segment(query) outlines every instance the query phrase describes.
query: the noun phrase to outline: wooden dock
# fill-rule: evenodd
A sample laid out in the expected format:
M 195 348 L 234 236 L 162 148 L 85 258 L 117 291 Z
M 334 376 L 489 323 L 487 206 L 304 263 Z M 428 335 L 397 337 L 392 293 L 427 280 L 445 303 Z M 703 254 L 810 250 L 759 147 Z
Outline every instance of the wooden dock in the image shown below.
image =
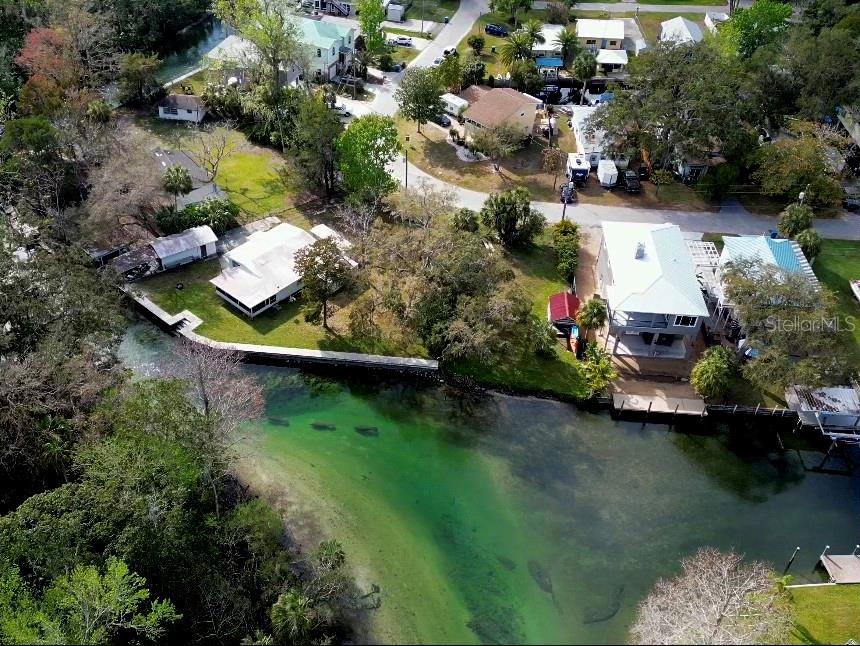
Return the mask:
M 631 412 L 693 416 L 706 416 L 706 407 L 703 399 L 670 397 L 659 395 L 646 395 L 615 393 L 612 398 L 612 405 L 616 413 Z
M 843 555 L 834 555 L 822 554 L 820 561 L 827 572 L 832 583 L 839 584 L 860 584 L 860 557 L 853 554 Z

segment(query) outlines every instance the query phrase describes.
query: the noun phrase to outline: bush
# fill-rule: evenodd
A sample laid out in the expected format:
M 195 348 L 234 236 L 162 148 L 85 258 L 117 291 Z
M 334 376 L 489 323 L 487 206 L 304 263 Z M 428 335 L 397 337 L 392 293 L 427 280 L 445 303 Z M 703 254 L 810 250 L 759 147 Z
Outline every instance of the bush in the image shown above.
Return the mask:
M 566 220 L 553 225 L 552 230 L 553 246 L 555 251 L 557 272 L 568 282 L 572 282 L 578 268 L 580 237 L 579 227 L 573 222 Z
M 468 45 L 477 56 L 480 56 L 485 46 L 485 41 L 484 37 L 479 34 L 473 34 L 468 37 L 467 42 Z
M 671 171 L 663 169 L 658 169 L 653 172 L 651 176 L 651 180 L 653 184 L 658 185 L 665 185 L 670 184 L 674 182 L 674 177 Z
M 811 228 L 807 228 L 796 235 L 795 239 L 806 257 L 810 261 L 820 253 L 822 244 L 822 239 L 819 233 Z
M 391 54 L 387 52 L 384 53 L 379 56 L 379 64 L 381 71 L 386 72 L 392 71 L 394 63 L 393 58 Z
M 546 357 L 554 356 L 557 343 L 555 332 L 548 322 L 535 315 L 531 315 L 527 329 L 527 344 L 533 351 L 536 355 Z
M 479 225 L 478 218 L 478 214 L 472 210 L 467 208 L 462 208 L 454 213 L 452 223 L 455 229 L 474 233 L 478 231 Z
M 696 364 L 691 373 L 691 385 L 700 396 L 710 399 L 720 399 L 724 397 L 731 385 L 732 379 L 738 368 L 737 362 L 733 354 L 726 348 L 722 346 L 716 346 L 706 350 L 702 357 Z
M 208 84 L 201 94 L 201 98 L 209 111 L 219 118 L 226 119 L 231 119 L 238 122 L 244 119 L 244 115 L 240 92 L 236 86 L 227 87 L 214 84 Z
M 495 85 L 495 76 L 491 74 L 491 75 L 488 76 L 487 81 L 487 85 L 492 89 Z
M 709 200 L 717 200 L 726 195 L 730 188 L 737 183 L 740 173 L 739 168 L 733 164 L 725 163 L 712 168 L 697 184 L 696 190 Z
M 192 227 L 207 225 L 211 227 L 216 234 L 221 234 L 236 224 L 236 219 L 240 211 L 239 207 L 225 199 L 210 199 L 196 204 L 190 205 L 181 210 L 167 209 L 162 210 L 157 216 L 158 225 L 165 234 L 177 233 Z
M 780 235 L 786 238 L 793 238 L 803 231 L 809 229 L 812 224 L 813 214 L 812 210 L 809 206 L 804 204 L 794 203 L 787 206 L 780 215 L 778 227 Z

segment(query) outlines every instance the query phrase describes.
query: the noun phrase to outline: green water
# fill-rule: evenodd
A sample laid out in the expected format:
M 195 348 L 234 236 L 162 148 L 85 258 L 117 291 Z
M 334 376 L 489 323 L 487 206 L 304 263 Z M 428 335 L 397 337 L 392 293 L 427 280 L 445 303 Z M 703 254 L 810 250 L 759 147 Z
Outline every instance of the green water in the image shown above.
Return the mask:
M 636 604 L 658 577 L 675 572 L 678 559 L 703 545 L 737 549 L 749 557 L 768 560 L 781 570 L 797 545 L 802 549 L 790 572 L 801 579 L 818 580 L 812 566 L 825 543 L 836 553 L 852 549 L 857 540 L 858 478 L 806 471 L 802 463 L 817 464 L 822 456 L 814 452 L 780 451 L 752 439 L 747 431 L 682 434 L 661 426 L 614 422 L 606 415 L 588 414 L 569 405 L 541 400 L 500 396 L 469 397 L 443 389 L 368 380 L 334 381 L 279 368 L 252 368 L 267 384 L 267 418 L 256 425 L 256 440 L 248 445 L 247 472 L 268 490 L 282 490 L 296 512 L 308 516 L 307 532 L 338 537 L 345 545 L 362 585 L 379 584 L 381 605 L 373 615 L 372 636 L 383 641 L 459 642 L 608 643 L 624 639 Z M 139 339 L 124 344 L 130 362 L 151 367 L 155 355 L 145 355 Z M 356 427 L 376 427 L 378 436 L 358 434 Z

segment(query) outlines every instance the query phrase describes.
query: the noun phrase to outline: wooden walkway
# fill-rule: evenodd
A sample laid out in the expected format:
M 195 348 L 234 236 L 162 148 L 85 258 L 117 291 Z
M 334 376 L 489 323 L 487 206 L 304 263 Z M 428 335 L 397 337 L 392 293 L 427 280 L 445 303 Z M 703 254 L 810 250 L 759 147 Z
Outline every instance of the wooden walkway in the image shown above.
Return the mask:
M 204 321 L 187 309 L 175 315 L 170 315 L 143 294 L 126 285 L 124 290 L 136 303 L 170 330 L 194 342 L 221 349 L 238 352 L 248 359 L 263 362 L 285 362 L 327 364 L 418 372 L 438 372 L 438 361 L 427 359 L 345 352 L 226 342 L 217 341 L 194 332 Z
M 828 574 L 832 583 L 839 584 L 860 584 L 860 557 L 851 554 L 847 555 L 831 555 L 823 554 L 820 560 Z
M 702 416 L 706 415 L 706 407 L 704 401 L 700 399 L 669 397 L 658 395 L 644 395 L 615 393 L 613 397 L 612 405 L 616 412 L 620 413 L 625 411 L 636 412 Z

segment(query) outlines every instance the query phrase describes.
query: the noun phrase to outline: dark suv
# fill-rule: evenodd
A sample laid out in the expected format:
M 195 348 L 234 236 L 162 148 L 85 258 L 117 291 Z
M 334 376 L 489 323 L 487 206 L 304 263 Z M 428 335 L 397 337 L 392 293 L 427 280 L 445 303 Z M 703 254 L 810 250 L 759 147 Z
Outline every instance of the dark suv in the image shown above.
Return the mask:
M 504 27 L 499 25 L 493 24 L 487 24 L 485 27 L 485 33 L 495 36 L 500 37 L 508 37 L 508 30 Z
M 625 191 L 629 193 L 640 193 L 641 189 L 641 184 L 636 172 L 632 170 L 625 170 L 621 175 L 621 183 Z

